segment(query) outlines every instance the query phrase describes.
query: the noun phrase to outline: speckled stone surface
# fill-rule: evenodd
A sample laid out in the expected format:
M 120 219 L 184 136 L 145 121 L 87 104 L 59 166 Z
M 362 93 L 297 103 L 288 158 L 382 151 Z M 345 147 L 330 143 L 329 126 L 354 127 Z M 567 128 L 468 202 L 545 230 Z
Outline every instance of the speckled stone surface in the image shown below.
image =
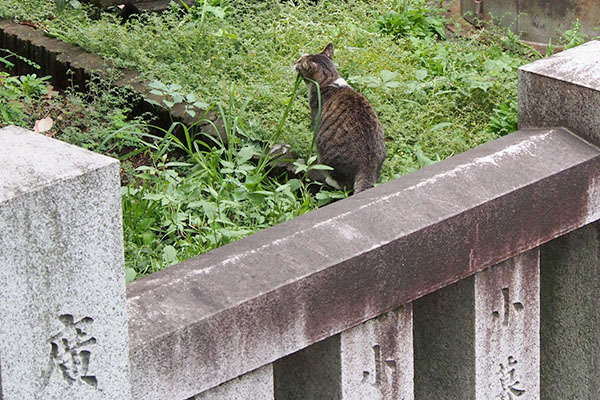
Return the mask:
M 540 282 L 539 247 L 481 272 L 475 275 L 475 330 L 476 346 L 475 350 L 476 392 L 476 399 L 481 400 L 512 397 L 530 400 L 540 400 Z
M 132 392 L 135 399 L 160 400 L 171 397 L 188 398 L 322 341 L 398 307 L 564 234 L 598 218 L 600 210 L 600 151 L 561 128 L 517 132 L 403 177 L 278 225 L 130 283 L 127 287 Z
M 412 306 L 409 304 L 383 314 L 377 317 L 275 362 L 275 378 L 276 398 L 288 400 L 384 400 L 393 399 L 410 400 L 414 399 L 413 383 L 414 373 L 413 365 L 412 316 Z
M 561 126 L 570 130 L 595 145 L 600 145 L 600 86 L 600 41 L 591 41 L 585 44 L 524 66 L 519 69 L 519 129 L 523 129 Z
M 541 398 L 551 400 L 570 399 L 577 400 L 600 399 L 600 370 L 599 366 L 600 348 L 600 281 L 599 277 L 600 255 L 600 223 L 594 223 L 545 244 L 541 249 L 541 344 L 541 369 L 542 373 L 541 390 Z
M 413 341 L 412 306 L 410 304 L 381 315 L 349 330 L 341 333 L 341 384 L 342 400 L 384 400 L 391 399 L 414 400 L 414 394 Z
M 273 367 L 271 363 L 254 371 L 248 373 L 218 386 L 196 396 L 189 400 L 274 400 Z
M 481 272 L 472 277 L 428 295 L 414 303 L 415 371 L 415 398 L 445 400 L 484 400 L 520 398 L 530 400 L 540 400 L 540 317 L 539 249 L 536 248 Z
M 123 258 L 119 169 L 117 161 L 20 128 L 8 127 L 0 130 L 0 262 L 0 398 L 5 400 L 42 399 L 95 400 L 100 399 L 113 400 L 130 399 L 127 328 Z

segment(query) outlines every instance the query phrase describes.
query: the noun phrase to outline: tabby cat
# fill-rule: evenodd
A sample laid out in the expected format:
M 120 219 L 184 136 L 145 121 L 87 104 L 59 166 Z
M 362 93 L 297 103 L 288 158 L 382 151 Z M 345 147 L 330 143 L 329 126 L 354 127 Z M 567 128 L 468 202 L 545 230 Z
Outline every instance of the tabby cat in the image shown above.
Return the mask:
M 303 55 L 294 66 L 309 87 L 309 102 L 311 110 L 313 127 L 318 123 L 318 89 L 313 80 L 319 84 L 321 95 L 321 116 L 316 141 L 319 163 L 332 167 L 331 176 L 340 186 L 351 188 L 357 193 L 372 187 L 378 178 L 386 155 L 386 149 L 382 127 L 372 106 L 365 97 L 351 88 L 339 74 L 333 63 L 333 46 L 330 42 L 321 53 Z

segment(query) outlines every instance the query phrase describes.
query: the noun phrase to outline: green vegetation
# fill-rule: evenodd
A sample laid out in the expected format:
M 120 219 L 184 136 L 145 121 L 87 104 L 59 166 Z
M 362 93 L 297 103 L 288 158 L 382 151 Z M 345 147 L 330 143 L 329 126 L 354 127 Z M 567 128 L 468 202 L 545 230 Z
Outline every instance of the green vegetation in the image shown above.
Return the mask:
M 147 146 L 152 149 L 153 166 L 138 166 L 134 184 L 122 188 L 127 272 L 130 279 L 137 274 L 148 273 L 223 245 L 242 237 L 305 213 L 336 198 L 346 197 L 346 193 L 323 190 L 315 195 L 311 194 L 310 187 L 319 188 L 320 184 L 297 178 L 287 180 L 285 174 L 276 174 L 274 170 L 280 158 L 270 156 L 270 152 L 278 138 L 278 132 L 266 142 L 256 136 L 256 128 L 245 124 L 244 116 L 248 103 L 238 104 L 232 85 L 228 102 L 215 104 L 227 140 L 219 140 L 205 134 L 195 137 L 187 126 L 175 124 Z M 183 161 L 171 161 L 168 155 L 175 150 L 184 151 Z M 323 167 L 309 163 L 306 165 L 295 164 L 304 170 Z M 183 130 L 183 141 L 172 132 L 177 126 Z
M 371 100 L 383 123 L 389 153 L 382 172 L 382 182 L 467 150 L 516 129 L 517 67 L 541 56 L 506 29 L 493 28 L 447 37 L 443 13 L 427 7 L 424 0 L 397 1 L 323 0 L 318 2 L 269 0 L 199 0 L 194 8 L 173 3 L 167 12 L 136 15 L 124 23 L 114 10 L 102 11 L 75 1 L 62 1 L 60 14 L 54 0 L 4 0 L 0 5 L 0 16 L 32 21 L 52 36 L 113 60 L 119 66 L 135 69 L 150 81 L 152 92 L 168 95 L 163 105 L 194 104 L 216 110 L 225 126 L 228 140 L 210 149 L 206 135 L 193 136 L 187 127 L 181 127 L 186 134 L 182 142 L 168 130 L 163 139 L 151 136 L 145 124 L 126 122 L 127 101 L 107 86 L 91 93 L 93 107 L 70 99 L 61 110 L 62 115 L 78 112 L 101 118 L 103 122 L 71 133 L 66 124 L 59 138 L 103 152 L 115 153 L 123 159 L 134 159 L 124 179 L 123 204 L 128 279 L 150 272 L 314 209 L 346 194 L 326 191 L 313 194 L 318 185 L 277 172 L 268 154 L 274 143 L 288 143 L 308 164 L 295 163 L 298 171 L 314 168 L 315 157 L 311 155 L 312 134 L 305 87 L 292 90 L 296 76 L 292 66 L 301 54 L 321 51 L 329 41 L 336 47 L 334 58 L 343 77 Z M 6 106 L 14 123 L 22 123 L 22 97 Z M 570 41 L 581 40 L 574 29 Z M 31 95 L 32 103 L 46 101 Z M 64 119 L 78 129 L 74 118 Z M 188 114 L 201 119 L 189 106 Z M 63 98 L 76 95 L 67 91 Z
M 90 83 L 85 95 L 71 88 L 62 93 L 55 91 L 49 83 L 50 76 L 40 77 L 36 74 L 16 76 L 0 70 L 0 127 L 8 125 L 18 125 L 32 130 L 41 119 L 49 121 L 42 133 L 94 151 L 118 157 L 124 161 L 133 155 L 127 151 L 137 147 L 142 143 L 135 137 L 131 137 L 123 129 L 132 122 L 127 120 L 130 99 L 126 91 L 113 87 L 105 80 L 94 77 Z M 37 65 L 5 50 L 0 50 L 0 66 L 9 72 L 17 58 L 28 63 L 35 68 L 40 69 Z
M 467 38 L 442 39 L 444 18 L 438 13 L 427 8 L 423 0 L 409 1 L 405 10 L 403 3 L 392 0 L 369 2 L 361 0 L 308 2 L 271 0 L 261 1 L 209 0 L 190 8 L 174 5 L 164 14 L 141 14 L 122 24 L 116 13 L 102 12 L 83 6 L 76 9 L 69 7 L 57 18 L 49 20 L 56 12 L 50 7 L 52 0 L 6 0 L 0 7 L 0 15 L 38 20 L 51 35 L 112 59 L 121 66 L 138 70 L 149 80 L 178 85 L 180 93 L 192 93 L 197 101 L 205 103 L 226 99 L 229 85 L 235 82 L 239 99 L 252 98 L 247 111 L 248 120 L 262 131 L 261 135 L 268 138 L 275 130 L 295 77 L 292 65 L 301 54 L 319 51 L 330 41 L 336 46 L 334 58 L 342 75 L 369 98 L 380 115 L 388 141 L 389 155 L 383 170 L 383 179 L 387 180 L 419 167 L 415 149 L 421 149 L 426 157 L 441 159 L 461 152 L 497 137 L 487 129 L 496 106 L 517 97 L 517 67 L 531 60 L 528 53 L 507 50 L 497 34 L 486 30 Z M 309 111 L 306 101 L 297 101 L 290 113 L 282 139 L 303 156 L 307 153 L 311 138 Z M 387 74 L 395 74 L 392 87 L 383 80 Z M 31 3 L 46 3 L 36 8 Z

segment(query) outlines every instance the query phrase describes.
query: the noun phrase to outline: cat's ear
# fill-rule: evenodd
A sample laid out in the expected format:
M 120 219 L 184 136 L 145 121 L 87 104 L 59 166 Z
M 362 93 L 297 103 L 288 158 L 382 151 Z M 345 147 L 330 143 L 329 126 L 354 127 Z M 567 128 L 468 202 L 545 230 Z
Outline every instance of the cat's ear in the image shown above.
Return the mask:
M 333 59 L 333 56 L 334 48 L 332 44 L 333 43 L 329 43 L 321 53 L 331 59 Z

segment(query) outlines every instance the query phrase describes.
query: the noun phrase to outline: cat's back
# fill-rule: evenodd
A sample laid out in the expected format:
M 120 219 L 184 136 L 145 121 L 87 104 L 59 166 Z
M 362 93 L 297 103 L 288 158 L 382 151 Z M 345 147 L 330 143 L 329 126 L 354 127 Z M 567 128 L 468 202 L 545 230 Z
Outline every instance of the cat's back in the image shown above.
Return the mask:
M 334 168 L 334 177 L 340 184 L 354 187 L 356 193 L 374 185 L 386 155 L 386 149 L 382 127 L 374 109 L 365 96 L 348 86 L 336 87 L 328 94 L 327 99 L 323 105 L 321 121 L 317 138 L 317 148 L 319 152 L 321 162 Z
M 366 97 L 346 84 L 335 88 L 323 106 L 321 121 L 319 132 L 323 137 L 322 139 L 331 140 L 337 139 L 348 143 L 353 143 L 357 146 L 364 146 L 371 147 L 375 150 L 380 150 L 379 153 L 385 152 L 385 147 L 382 127 L 374 109 Z

